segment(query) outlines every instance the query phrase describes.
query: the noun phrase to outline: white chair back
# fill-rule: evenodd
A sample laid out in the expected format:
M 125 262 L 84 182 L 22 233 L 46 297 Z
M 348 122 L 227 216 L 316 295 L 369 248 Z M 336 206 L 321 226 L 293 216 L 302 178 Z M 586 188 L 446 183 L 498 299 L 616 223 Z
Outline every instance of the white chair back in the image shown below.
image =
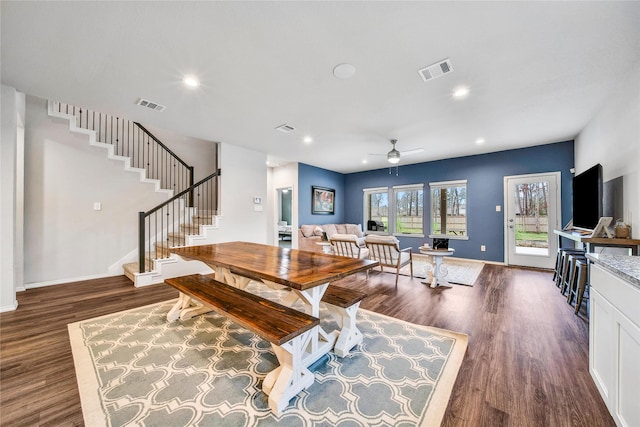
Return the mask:
M 367 258 L 369 254 L 369 250 L 365 247 L 360 246 L 356 235 L 346 234 L 335 234 L 329 239 L 333 249 L 334 254 L 354 258 Z
M 397 288 L 399 272 L 402 267 L 409 264 L 410 266 L 411 277 L 413 277 L 413 272 L 411 247 L 402 249 L 399 248 L 399 241 L 393 236 L 368 235 L 365 238 L 366 245 L 369 250 L 369 258 L 378 261 L 382 270 L 384 266 L 396 269 L 396 279 L 395 283 Z

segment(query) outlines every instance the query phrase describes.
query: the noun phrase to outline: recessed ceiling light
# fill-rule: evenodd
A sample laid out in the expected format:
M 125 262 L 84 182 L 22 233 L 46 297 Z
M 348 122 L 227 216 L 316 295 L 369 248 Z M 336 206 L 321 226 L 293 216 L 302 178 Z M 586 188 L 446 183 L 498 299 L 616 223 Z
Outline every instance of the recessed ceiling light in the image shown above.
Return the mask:
M 461 86 L 461 87 L 456 88 L 453 93 L 453 97 L 457 99 L 462 99 L 468 96 L 469 92 L 469 88 L 465 86 Z
M 362 161 L 363 164 L 367 164 L 369 162 L 365 159 L 363 160 Z
M 485 143 L 485 139 L 483 138 L 480 138 L 476 139 L 475 143 L 479 145 L 483 144 Z
M 306 136 L 303 138 L 303 142 L 306 144 L 310 144 L 314 141 L 313 140 L 310 136 Z
M 342 63 L 335 66 L 333 70 L 333 74 L 336 78 L 345 79 L 351 78 L 355 74 L 356 70 L 352 64 L 346 63 Z
M 183 79 L 183 83 L 187 86 L 192 87 L 194 88 L 199 86 L 199 82 L 195 77 L 191 76 L 187 76 Z

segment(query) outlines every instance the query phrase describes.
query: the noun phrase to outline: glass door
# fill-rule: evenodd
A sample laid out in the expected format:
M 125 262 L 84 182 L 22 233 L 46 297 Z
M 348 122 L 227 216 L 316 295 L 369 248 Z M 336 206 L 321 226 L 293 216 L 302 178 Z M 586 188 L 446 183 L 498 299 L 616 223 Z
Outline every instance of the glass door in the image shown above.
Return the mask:
M 553 173 L 505 177 L 505 259 L 508 265 L 516 265 L 543 268 L 553 268 L 557 251 L 557 240 L 552 230 L 559 228 L 560 212 L 559 188 L 560 176 L 559 172 Z

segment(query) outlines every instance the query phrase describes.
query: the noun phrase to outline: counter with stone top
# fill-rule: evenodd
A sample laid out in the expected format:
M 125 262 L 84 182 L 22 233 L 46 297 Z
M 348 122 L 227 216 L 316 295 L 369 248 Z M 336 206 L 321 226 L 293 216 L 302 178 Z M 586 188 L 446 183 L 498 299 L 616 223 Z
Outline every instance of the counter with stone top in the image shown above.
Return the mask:
M 589 363 L 590 373 L 600 393 L 617 425 L 640 426 L 640 407 L 638 403 L 638 386 L 640 382 L 640 365 L 638 357 L 640 353 L 640 256 L 587 253 L 587 257 L 592 261 L 590 268 Z
M 607 254 L 599 254 L 587 253 L 586 256 L 593 262 L 614 275 L 640 288 L 640 256 L 634 256 Z

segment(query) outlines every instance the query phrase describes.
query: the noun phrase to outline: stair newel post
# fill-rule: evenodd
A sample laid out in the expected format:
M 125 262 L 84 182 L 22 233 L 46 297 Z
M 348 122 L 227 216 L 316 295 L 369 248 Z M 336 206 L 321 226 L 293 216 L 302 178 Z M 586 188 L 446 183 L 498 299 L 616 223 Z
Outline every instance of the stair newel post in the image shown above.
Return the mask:
M 144 249 L 145 243 L 145 212 L 139 212 L 139 234 L 138 238 L 139 252 L 138 257 L 139 273 L 144 273 L 146 269 L 145 260 L 145 247 Z
M 194 166 L 188 166 L 189 175 L 188 180 L 189 180 L 188 184 L 188 188 L 192 187 L 194 183 Z M 188 202 L 189 207 L 194 207 L 193 204 L 193 191 L 192 189 L 189 193 L 189 197 Z

